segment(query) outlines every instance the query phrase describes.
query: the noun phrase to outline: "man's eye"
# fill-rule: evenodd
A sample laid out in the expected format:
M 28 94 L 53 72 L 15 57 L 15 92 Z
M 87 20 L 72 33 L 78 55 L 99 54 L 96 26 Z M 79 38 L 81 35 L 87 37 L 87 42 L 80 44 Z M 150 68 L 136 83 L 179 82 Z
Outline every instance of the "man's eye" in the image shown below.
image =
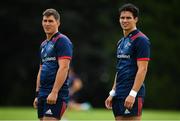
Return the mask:
M 47 21 L 50 22 L 54 22 L 51 20 Z
M 131 19 L 131 17 L 127 17 L 127 19 Z

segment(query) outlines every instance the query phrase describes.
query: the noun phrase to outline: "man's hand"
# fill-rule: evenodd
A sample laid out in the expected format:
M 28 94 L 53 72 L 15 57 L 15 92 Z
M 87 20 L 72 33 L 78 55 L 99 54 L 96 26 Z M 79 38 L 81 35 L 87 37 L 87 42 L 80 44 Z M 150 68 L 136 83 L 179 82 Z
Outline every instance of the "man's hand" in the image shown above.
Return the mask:
M 33 106 L 36 110 L 37 108 L 38 101 L 37 97 L 34 99 Z
M 48 95 L 47 99 L 47 103 L 50 104 L 56 104 L 57 99 L 58 95 L 58 93 L 52 92 Z
M 111 96 L 109 96 L 105 101 L 105 105 L 107 109 L 112 109 L 112 101 L 113 97 Z
M 135 97 L 134 97 L 130 95 L 129 94 L 125 100 L 124 105 L 124 107 L 128 108 L 126 109 L 131 109 L 133 106 L 135 101 Z

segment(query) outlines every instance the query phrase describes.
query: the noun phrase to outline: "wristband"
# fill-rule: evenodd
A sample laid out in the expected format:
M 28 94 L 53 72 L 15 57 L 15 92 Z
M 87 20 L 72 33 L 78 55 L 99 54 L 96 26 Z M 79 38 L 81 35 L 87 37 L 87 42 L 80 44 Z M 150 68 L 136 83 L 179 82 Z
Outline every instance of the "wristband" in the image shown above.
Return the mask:
M 39 91 L 36 91 L 35 96 L 36 98 L 38 95 Z
M 132 90 L 131 90 L 129 94 L 131 96 L 136 97 L 137 93 L 136 91 Z
M 114 97 L 115 95 L 115 90 L 113 88 L 109 93 L 110 96 Z

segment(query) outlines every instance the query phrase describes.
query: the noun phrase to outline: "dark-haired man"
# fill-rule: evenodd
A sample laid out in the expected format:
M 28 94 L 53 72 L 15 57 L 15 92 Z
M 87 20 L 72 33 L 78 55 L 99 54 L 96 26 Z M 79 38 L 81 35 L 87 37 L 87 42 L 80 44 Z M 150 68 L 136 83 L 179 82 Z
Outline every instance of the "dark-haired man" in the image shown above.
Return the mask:
M 113 87 L 109 94 L 109 97 L 106 99 L 105 104 L 108 109 L 113 109 L 113 111 L 116 121 L 127 120 L 141 120 L 141 116 L 143 103 L 144 101 L 145 91 L 144 82 L 148 66 L 148 63 L 150 59 L 150 44 L 149 40 L 141 31 L 136 28 L 136 23 L 138 22 L 138 18 L 139 10 L 135 5 L 128 3 L 129 4 L 124 4 L 119 10 L 119 20 L 121 27 L 122 28 L 124 37 L 122 37 L 119 41 L 117 45 L 117 65 L 116 67 L 117 71 L 116 73 Z

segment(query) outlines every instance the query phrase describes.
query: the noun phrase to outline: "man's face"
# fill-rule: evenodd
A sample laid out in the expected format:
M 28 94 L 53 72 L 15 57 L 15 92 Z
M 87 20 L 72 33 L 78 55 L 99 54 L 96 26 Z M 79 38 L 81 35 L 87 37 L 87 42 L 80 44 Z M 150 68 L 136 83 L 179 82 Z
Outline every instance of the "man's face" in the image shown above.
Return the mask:
M 42 25 L 45 33 L 48 34 L 53 34 L 58 31 L 58 28 L 60 24 L 59 21 L 58 21 L 53 17 L 55 16 L 50 15 L 52 16 L 43 16 Z
M 136 27 L 137 19 L 138 21 L 137 17 L 135 18 L 134 18 L 132 13 L 128 11 L 122 11 L 120 14 L 119 21 L 121 26 L 123 30 L 127 31 L 131 30 Z

